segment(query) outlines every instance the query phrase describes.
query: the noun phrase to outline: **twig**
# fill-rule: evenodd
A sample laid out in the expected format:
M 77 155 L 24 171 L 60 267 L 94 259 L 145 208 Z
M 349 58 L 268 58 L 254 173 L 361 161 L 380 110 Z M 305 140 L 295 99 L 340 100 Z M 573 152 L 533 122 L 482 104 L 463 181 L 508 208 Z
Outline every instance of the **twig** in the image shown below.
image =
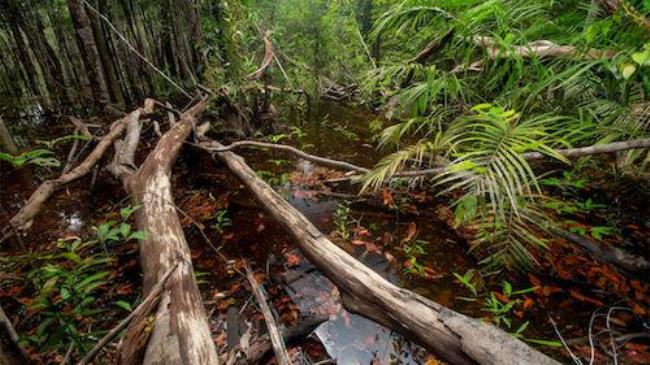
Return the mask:
M 246 264 L 246 271 L 247 277 L 264 317 L 267 328 L 268 329 L 276 359 L 279 365 L 290 365 L 292 364 L 287 353 L 285 345 L 274 318 L 266 300 L 266 297 L 260 284 L 258 284 L 247 262 Z
M 91 362 L 102 348 L 107 344 L 124 329 L 130 322 L 134 318 L 142 312 L 149 304 L 158 300 L 159 296 L 163 289 L 165 283 L 177 267 L 180 261 L 177 261 L 161 278 L 151 290 L 145 299 L 123 320 L 106 335 L 86 354 L 82 360 L 77 363 L 77 365 L 85 365 Z
M 559 330 L 557 325 L 550 314 L 551 313 L 547 313 L 547 315 L 553 327 L 556 334 L 560 340 L 565 349 L 566 349 L 574 362 L 578 365 L 582 365 L 582 363 L 579 358 L 575 355 L 567 344 Z

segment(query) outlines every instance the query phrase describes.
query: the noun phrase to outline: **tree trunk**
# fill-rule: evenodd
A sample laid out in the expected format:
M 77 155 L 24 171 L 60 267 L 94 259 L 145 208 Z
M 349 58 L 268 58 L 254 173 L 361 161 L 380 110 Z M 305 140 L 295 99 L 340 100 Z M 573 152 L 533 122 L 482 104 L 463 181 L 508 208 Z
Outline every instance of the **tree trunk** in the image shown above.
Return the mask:
M 111 35 L 106 31 L 103 22 L 95 12 L 91 11 L 87 11 L 92 27 L 93 35 L 96 42 L 98 54 L 101 63 L 111 100 L 120 107 L 124 107 L 124 100 L 114 66 L 113 66 L 111 54 L 109 48 L 109 43 Z M 98 5 L 98 1 L 93 1 L 93 6 L 101 12 L 104 16 L 108 16 L 108 2 L 100 0 Z
M 537 351 L 498 328 L 455 312 L 408 290 L 398 288 L 358 261 L 332 242 L 266 183 L 258 177 L 242 158 L 231 152 L 218 152 L 217 155 L 256 197 L 270 215 L 276 219 L 296 241 L 304 255 L 341 290 L 346 308 L 369 318 L 414 339 L 429 350 L 452 364 L 559 364 L 558 362 Z M 223 148 L 222 144 L 205 142 L 201 144 L 208 150 Z
M 160 140 L 137 171 L 133 171 L 133 161 L 139 138 L 140 127 L 138 116 L 131 116 L 127 137 L 116 145 L 116 156 L 108 169 L 121 180 L 125 188 L 131 195 L 134 205 L 142 206 L 135 215 L 138 228 L 146 233 L 146 238 L 140 244 L 140 256 L 144 277 L 143 292 L 145 296 L 167 271 L 175 265 L 179 266 L 168 279 L 161 295 L 159 305 L 151 310 L 152 314 L 143 316 L 142 320 L 130 323 L 120 349 L 120 364 L 163 364 L 167 365 L 204 364 L 218 364 L 219 360 L 211 335 L 202 299 L 194 275 L 190 252 L 174 205 L 171 187 L 171 172 L 173 164 L 184 142 L 194 127 L 197 118 L 206 108 L 208 100 L 203 100 L 183 114 L 181 118 Z M 153 330 L 147 319 L 154 315 Z
M 18 154 L 18 149 L 10 133 L 0 116 L 0 145 L 4 147 L 5 151 L 10 154 L 14 155 Z
M 99 55 L 97 45 L 93 33 L 92 26 L 84 5 L 78 0 L 68 0 L 68 6 L 72 20 L 78 45 L 83 61 L 85 65 L 90 85 L 96 104 L 102 108 L 110 102 L 110 97 L 107 84 L 104 76 L 104 72 Z
M 38 80 L 38 75 L 30 56 L 18 24 L 15 21 L 11 20 L 7 22 L 9 30 L 14 40 L 19 60 L 22 65 L 24 72 L 27 77 L 27 82 L 31 91 L 35 95 L 42 96 Z

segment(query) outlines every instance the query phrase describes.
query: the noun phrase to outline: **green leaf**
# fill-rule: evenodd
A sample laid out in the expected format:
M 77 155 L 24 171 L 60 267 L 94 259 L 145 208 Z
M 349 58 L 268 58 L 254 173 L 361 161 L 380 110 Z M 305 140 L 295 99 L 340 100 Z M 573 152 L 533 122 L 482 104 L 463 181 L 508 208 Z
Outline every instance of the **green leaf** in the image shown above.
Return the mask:
M 630 64 L 628 65 L 623 66 L 621 72 L 623 78 L 628 79 L 634 74 L 636 70 L 636 66 Z
M 128 239 L 131 240 L 140 240 L 138 241 L 146 240 L 146 232 L 142 231 L 135 231 L 130 235 Z
M 115 302 L 115 306 L 116 305 L 130 312 L 132 311 L 132 307 L 130 303 L 127 302 L 122 300 L 119 300 Z
M 553 347 L 561 347 L 563 346 L 561 342 L 560 341 L 550 340 L 535 339 L 525 338 L 525 341 L 536 344 L 544 346 Z

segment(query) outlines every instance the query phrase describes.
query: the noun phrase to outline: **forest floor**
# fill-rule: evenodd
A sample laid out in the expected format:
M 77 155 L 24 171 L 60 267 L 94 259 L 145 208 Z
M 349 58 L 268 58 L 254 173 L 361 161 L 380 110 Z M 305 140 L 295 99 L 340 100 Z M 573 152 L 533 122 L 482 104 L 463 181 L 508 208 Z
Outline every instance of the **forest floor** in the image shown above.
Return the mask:
M 649 364 L 650 356 L 647 333 L 650 286 L 645 278 L 623 275 L 610 266 L 594 260 L 575 246 L 559 239 L 549 242 L 550 249 L 539 257 L 540 265 L 528 274 L 502 272 L 478 276 L 476 258 L 468 251 L 467 232 L 454 226 L 453 212 L 433 191 L 395 186 L 379 195 L 356 196 L 358 187 L 345 183 L 330 183 L 326 181 L 343 174 L 271 151 L 251 150 L 241 153 L 254 169 L 312 222 L 354 256 L 392 282 L 415 291 L 449 308 L 496 324 L 561 361 L 571 361 L 558 340 L 559 331 L 577 356 L 589 358 L 593 349 L 597 364 L 611 357 L 610 334 L 615 338 L 615 355 L 624 363 Z M 236 178 L 204 152 L 187 146 L 174 166 L 173 189 L 215 339 L 220 351 L 266 332 L 243 272 L 247 261 L 263 281 L 274 308 L 285 326 L 291 327 L 309 317 L 325 320 L 312 335 L 289 344 L 289 351 L 297 363 L 318 363 L 330 359 L 340 364 L 438 363 L 420 347 L 368 319 L 346 312 L 340 304 L 338 290 L 300 254 L 291 238 L 273 222 Z M 122 220 L 118 212 L 128 204 L 128 197 L 119 184 L 103 168 L 55 194 L 26 236 L 3 243 L 0 271 L 0 303 L 29 345 L 29 351 L 46 363 L 60 363 L 69 347 L 75 354 L 82 353 L 133 309 L 141 292 L 141 278 L 136 239 L 110 246 L 110 251 L 78 249 L 80 258 L 110 257 L 107 267 L 109 279 L 93 289 L 92 316 L 82 316 L 70 307 L 57 307 L 58 316 L 34 306 L 36 269 L 45 265 L 56 265 L 74 273 L 79 264 L 62 253 L 71 251 L 62 241 L 93 237 L 104 223 Z M 304 122 L 294 124 L 281 141 L 323 156 L 371 167 L 379 158 L 367 126 L 376 117 L 359 109 L 330 104 Z M 635 196 L 635 189 L 611 191 L 595 172 L 590 188 L 579 191 L 583 198 L 607 206 L 597 212 L 576 213 L 573 229 L 588 233 L 605 222 L 616 221 L 620 233 L 603 238 L 609 244 L 639 241 L 644 248 L 650 245 L 648 202 Z M 4 164 L 0 174 L 0 221 L 6 222 L 36 187 L 39 180 L 57 172 L 26 168 L 16 172 Z M 46 121 L 37 125 L 24 124 L 29 140 L 69 134 L 68 125 Z M 108 346 L 99 358 L 113 364 L 114 347 Z M 43 326 L 43 318 L 52 318 L 51 327 Z M 62 160 L 67 152 L 63 146 L 58 154 Z M 148 151 L 139 151 L 139 163 Z M 156 142 L 150 137 L 148 148 Z

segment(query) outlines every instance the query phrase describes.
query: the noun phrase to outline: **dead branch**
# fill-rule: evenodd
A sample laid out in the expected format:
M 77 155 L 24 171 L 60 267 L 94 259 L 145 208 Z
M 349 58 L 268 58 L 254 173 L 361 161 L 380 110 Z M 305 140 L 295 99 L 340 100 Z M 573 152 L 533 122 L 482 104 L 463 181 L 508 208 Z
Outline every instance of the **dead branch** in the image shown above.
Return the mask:
M 84 356 L 82 360 L 78 362 L 78 365 L 85 365 L 90 363 L 104 346 L 106 345 L 122 331 L 135 317 L 143 318 L 142 313 L 151 313 L 151 308 L 154 308 L 158 303 L 162 291 L 167 280 L 172 273 L 178 266 L 178 263 L 167 271 L 156 284 L 142 302 L 124 319 L 107 334 L 99 340 L 97 344 Z
M 26 230 L 32 225 L 34 217 L 39 213 L 43 205 L 51 196 L 55 192 L 65 185 L 78 179 L 86 175 L 91 169 L 102 157 L 108 148 L 112 145 L 114 141 L 126 128 L 126 124 L 130 119 L 139 117 L 140 109 L 113 123 L 109 131 L 99 142 L 93 151 L 88 155 L 84 161 L 75 168 L 68 172 L 61 175 L 57 179 L 48 180 L 41 184 L 37 189 L 30 197 L 26 204 L 11 218 L 9 222 L 11 226 L 19 230 Z
M 610 50 L 589 49 L 583 50 L 574 46 L 560 45 L 548 40 L 540 40 L 534 41 L 522 46 L 508 46 L 500 45 L 494 38 L 487 36 L 477 36 L 472 37 L 472 42 L 479 47 L 485 48 L 489 59 L 493 60 L 498 59 L 505 59 L 514 56 L 525 58 L 529 58 L 536 57 L 540 58 L 581 57 L 591 60 L 608 59 L 615 56 L 617 52 Z M 482 61 L 475 61 L 468 65 L 458 65 L 449 72 L 456 74 L 465 71 L 482 71 L 484 66 Z
M 539 40 L 531 42 L 523 46 L 507 46 L 499 45 L 497 41 L 493 38 L 488 36 L 474 36 L 472 40 L 474 44 L 487 50 L 489 59 L 506 58 L 515 55 L 524 58 L 530 58 L 534 56 L 539 58 L 550 57 L 566 57 L 581 56 L 591 60 L 596 60 L 606 58 L 611 58 L 617 53 L 611 50 L 606 50 L 592 49 L 582 50 L 574 46 L 560 45 L 548 40 Z
M 364 173 L 369 172 L 369 169 L 357 166 L 350 163 L 317 156 L 309 154 L 294 147 L 287 145 L 246 140 L 244 141 L 237 141 L 225 147 L 212 149 L 211 152 L 223 152 L 242 147 L 252 147 L 269 148 L 288 152 L 300 158 L 323 165 L 341 169 Z
M 171 169 L 185 140 L 196 125 L 197 117 L 207 108 L 207 99 L 203 99 L 181 115 L 181 119 L 162 137 L 141 166 L 136 171 L 133 162 L 133 156 L 138 143 L 141 124 L 137 121 L 129 123 L 129 132 L 126 138 L 116 144 L 116 156 L 111 164 L 111 170 L 130 194 L 134 205 L 142 206 L 136 214 L 136 226 L 147 235 L 140 243 L 140 257 L 144 276 L 143 293 L 148 294 L 165 273 L 177 263 L 178 267 L 169 277 L 160 296 L 159 304 L 151 308 L 146 315 L 132 321 L 128 326 L 120 348 L 119 363 L 126 365 L 146 363 L 178 365 L 185 364 L 218 364 L 219 360 L 211 335 L 202 299 L 194 275 L 190 252 L 173 201 L 171 186 Z
M 270 337 L 273 350 L 277 361 L 279 365 L 290 365 L 292 364 L 287 353 L 286 347 L 272 313 L 267 302 L 266 296 L 261 286 L 257 281 L 252 271 L 246 262 L 246 275 L 264 318 Z
M 410 63 L 423 63 L 432 55 L 440 49 L 446 44 L 450 41 L 453 36 L 454 32 L 454 28 L 450 28 L 442 37 L 434 39 L 428 44 L 414 57 L 407 62 Z
M 252 147 L 269 148 L 279 150 L 293 154 L 303 159 L 330 167 L 361 173 L 368 173 L 370 169 L 352 164 L 344 161 L 334 160 L 310 154 L 289 145 L 277 144 L 248 140 L 244 140 L 231 143 L 230 145 L 219 148 L 211 147 L 213 152 L 225 152 L 242 147 Z M 605 144 L 595 145 L 584 147 L 555 150 L 555 153 L 565 157 L 572 158 L 589 155 L 612 153 L 634 149 L 650 148 L 650 138 L 616 142 Z M 438 174 L 444 170 L 444 163 L 438 159 L 435 161 L 441 166 L 427 169 L 415 170 L 409 170 L 397 172 L 393 177 L 413 177 Z M 536 160 L 546 158 L 550 156 L 536 152 L 523 153 L 523 157 L 527 160 Z M 345 180 L 351 180 L 352 176 Z
M 632 274 L 641 274 L 650 272 L 650 262 L 643 257 L 633 255 L 618 247 L 610 245 L 601 245 L 588 239 L 567 231 L 555 228 L 551 228 L 552 232 L 570 242 L 575 243 L 593 256 L 613 265 L 620 269 Z
M 330 317 L 322 315 L 311 315 L 305 317 L 299 318 L 297 323 L 282 332 L 283 342 L 289 343 L 298 339 L 306 337 L 314 331 L 321 324 L 327 321 Z M 273 349 L 270 337 L 267 335 L 252 340 L 245 352 L 245 364 L 256 364 L 263 360 L 267 353 L 270 353 Z
M 73 116 L 69 116 L 68 118 L 71 122 L 81 134 L 89 139 L 91 139 L 94 137 L 90 132 L 87 125 L 83 122 L 77 118 Z
M 230 152 L 215 153 L 255 196 L 269 214 L 277 220 L 296 241 L 304 255 L 344 293 L 344 303 L 348 309 L 372 319 L 409 337 L 416 339 L 419 343 L 451 363 L 458 364 L 559 364 L 554 360 L 544 355 L 495 327 L 464 316 L 410 291 L 397 287 L 355 259 L 331 241 L 266 183 L 257 176 L 241 157 Z M 224 148 L 217 141 L 208 141 L 201 144 L 208 150 Z
M 261 79 L 264 76 L 267 69 L 273 61 L 275 56 L 272 43 L 270 39 L 270 31 L 267 30 L 264 34 L 263 38 L 264 46 L 264 56 L 260 67 L 256 71 L 249 75 L 250 78 L 257 80 Z
M 10 321 L 6 316 L 1 306 L 0 308 L 0 365 L 26 365 L 31 363 L 27 354 L 18 342 L 19 338 Z

